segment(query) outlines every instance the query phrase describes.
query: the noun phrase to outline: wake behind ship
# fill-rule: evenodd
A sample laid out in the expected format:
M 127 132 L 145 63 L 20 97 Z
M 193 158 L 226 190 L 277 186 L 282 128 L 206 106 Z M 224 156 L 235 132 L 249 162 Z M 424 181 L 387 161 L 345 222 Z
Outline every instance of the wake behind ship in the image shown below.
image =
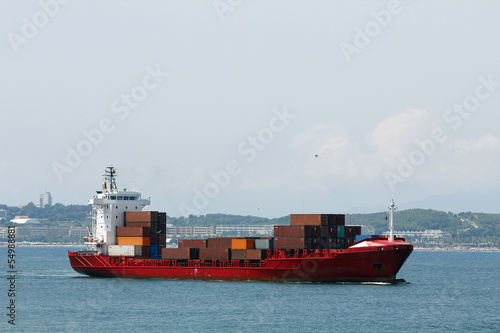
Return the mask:
M 88 250 L 69 253 L 70 265 L 79 273 L 95 277 L 155 278 L 166 279 L 231 280 L 337 282 L 396 282 L 396 275 L 414 248 L 402 238 L 394 238 L 392 213 L 394 209 L 394 201 L 390 207 L 390 237 L 361 237 L 361 227 L 345 226 L 345 216 L 341 214 L 290 214 L 290 226 L 275 226 L 274 237 L 248 238 L 219 237 L 204 239 L 179 239 L 177 248 L 166 248 L 166 213 L 141 210 L 150 203 L 150 199 L 143 199 L 138 191 L 118 191 L 116 184 L 116 170 L 108 166 L 102 188 L 89 202 L 93 207 L 92 233 L 85 239 Z

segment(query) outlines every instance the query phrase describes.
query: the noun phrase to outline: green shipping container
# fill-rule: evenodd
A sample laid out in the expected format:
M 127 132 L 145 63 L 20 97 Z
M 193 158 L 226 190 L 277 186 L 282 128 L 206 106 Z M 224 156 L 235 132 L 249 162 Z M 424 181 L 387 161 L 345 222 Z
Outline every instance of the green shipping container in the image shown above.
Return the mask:
M 338 225 L 337 228 L 337 237 L 340 238 L 344 238 L 345 236 L 345 226 L 342 226 Z

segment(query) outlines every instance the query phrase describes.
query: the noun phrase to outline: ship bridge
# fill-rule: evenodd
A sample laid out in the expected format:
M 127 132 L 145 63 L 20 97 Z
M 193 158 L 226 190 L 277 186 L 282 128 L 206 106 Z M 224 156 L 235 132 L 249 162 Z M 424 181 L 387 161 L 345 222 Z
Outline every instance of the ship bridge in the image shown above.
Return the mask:
M 140 191 L 128 191 L 125 189 L 119 192 L 116 185 L 116 170 L 112 166 L 107 168 L 104 176 L 105 180 L 102 185 L 102 191 L 97 191 L 97 195 L 87 201 L 93 206 L 92 217 L 92 233 L 91 238 L 86 244 L 90 245 L 97 251 L 106 255 L 107 245 L 112 245 L 116 244 L 116 228 L 125 226 L 124 217 L 126 211 L 141 211 L 145 206 L 150 204 L 150 198 L 146 199 L 142 199 Z

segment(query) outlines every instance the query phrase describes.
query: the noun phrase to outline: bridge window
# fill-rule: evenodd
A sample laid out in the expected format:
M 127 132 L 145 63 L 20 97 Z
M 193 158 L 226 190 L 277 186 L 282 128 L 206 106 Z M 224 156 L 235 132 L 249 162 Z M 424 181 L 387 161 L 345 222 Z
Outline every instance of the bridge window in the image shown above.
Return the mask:
M 116 200 L 116 196 L 110 196 L 111 201 L 112 200 Z

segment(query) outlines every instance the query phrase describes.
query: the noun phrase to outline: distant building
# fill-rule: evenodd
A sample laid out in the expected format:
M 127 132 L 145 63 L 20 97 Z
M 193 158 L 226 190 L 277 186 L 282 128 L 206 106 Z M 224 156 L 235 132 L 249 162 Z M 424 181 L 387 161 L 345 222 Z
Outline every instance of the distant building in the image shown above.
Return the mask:
M 27 216 L 17 216 L 12 220 L 9 222 L 20 224 L 36 224 L 40 223 L 38 220 L 30 218 Z
M 41 194 L 40 195 L 40 208 L 43 208 L 48 205 L 49 206 L 53 205 L 52 204 L 52 198 L 50 192 L 45 192 Z
M 3 209 L 0 209 L 0 219 L 8 217 L 7 216 L 7 211 Z
M 394 231 L 395 236 L 398 237 L 410 238 L 410 237 L 430 240 L 434 239 L 452 238 L 452 235 L 450 233 L 441 231 L 442 230 L 426 230 L 424 231 Z M 389 232 L 384 232 L 383 235 L 389 235 Z

